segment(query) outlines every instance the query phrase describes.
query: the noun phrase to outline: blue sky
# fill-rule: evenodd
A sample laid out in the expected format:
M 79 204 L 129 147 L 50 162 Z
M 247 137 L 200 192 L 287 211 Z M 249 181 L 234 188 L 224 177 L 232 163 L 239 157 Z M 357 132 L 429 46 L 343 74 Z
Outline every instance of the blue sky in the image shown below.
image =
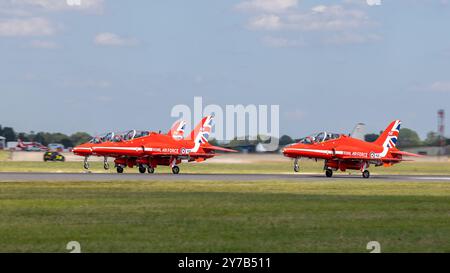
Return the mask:
M 385 128 L 392 119 L 402 119 L 404 127 L 415 128 L 423 138 L 428 131 L 436 130 L 436 111 L 441 108 L 449 112 L 450 86 L 450 2 L 443 0 L 383 0 L 379 6 L 370 6 L 363 0 L 319 1 L 293 0 L 243 0 L 225 1 L 195 0 L 191 1 L 81 0 L 81 6 L 68 6 L 65 0 L 0 0 L 0 124 L 13 127 L 20 131 L 58 131 L 66 133 L 86 131 L 92 134 L 130 128 L 165 130 L 174 120 L 169 114 L 175 104 L 193 105 L 193 96 L 202 96 L 205 104 L 280 104 L 280 133 L 298 137 L 323 129 L 349 133 L 356 122 L 366 122 L 368 131 L 378 131 Z

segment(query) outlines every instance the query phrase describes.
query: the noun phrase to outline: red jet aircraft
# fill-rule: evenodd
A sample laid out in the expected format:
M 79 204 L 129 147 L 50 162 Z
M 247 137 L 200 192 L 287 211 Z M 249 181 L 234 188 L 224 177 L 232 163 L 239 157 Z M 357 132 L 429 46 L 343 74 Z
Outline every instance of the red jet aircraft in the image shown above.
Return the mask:
M 298 159 L 302 157 L 306 158 L 323 159 L 325 173 L 327 177 L 332 177 L 333 171 L 342 170 L 340 171 L 353 170 L 361 170 L 363 178 L 369 178 L 371 173 L 367 170 L 371 163 L 377 166 L 391 166 L 404 160 L 402 156 L 420 156 L 418 155 L 401 151 L 396 148 L 398 138 L 401 124 L 401 120 L 394 120 L 386 129 L 375 142 L 368 142 L 345 135 L 325 132 L 303 138 L 298 143 L 287 146 L 282 150 L 283 154 L 287 157 L 294 158 L 294 171 L 298 173 L 299 169 Z
M 139 172 L 143 174 L 146 170 L 152 174 L 158 165 L 170 166 L 174 174 L 178 174 L 180 170 L 178 166 L 183 160 L 190 162 L 193 161 L 201 162 L 216 155 L 215 151 L 236 152 L 236 151 L 215 146 L 209 144 L 207 140 L 212 128 L 213 116 L 206 116 L 202 120 L 191 133 L 190 139 L 183 139 L 184 126 L 184 122 L 174 124 L 171 131 L 167 134 L 163 134 L 152 132 L 141 132 L 131 131 L 124 135 L 115 135 L 111 136 L 111 133 L 106 136 L 106 141 L 101 140 L 96 143 L 95 139 L 88 143 L 75 147 L 73 151 L 76 155 L 85 156 L 85 169 L 88 155 L 105 156 L 105 169 L 107 169 L 107 157 L 114 157 L 115 166 L 118 173 L 122 173 L 125 167 L 133 168 L 135 165 L 139 167 Z
M 76 147 L 72 151 L 77 155 L 85 157 L 84 164 L 84 169 L 89 169 L 89 165 L 88 160 L 89 156 L 104 156 L 104 168 L 105 170 L 109 169 L 108 157 L 108 153 L 99 154 L 94 152 L 93 149 L 96 145 L 107 143 L 115 143 L 123 141 L 141 137 L 148 136 L 152 132 L 146 131 L 129 130 L 129 131 L 120 133 L 116 132 L 110 132 L 100 136 L 96 136 L 87 143 L 82 144 Z M 173 139 L 178 140 L 183 138 L 185 126 L 186 122 L 182 120 L 177 120 L 172 126 L 167 135 L 172 137 Z M 118 157 L 115 154 L 111 157 Z

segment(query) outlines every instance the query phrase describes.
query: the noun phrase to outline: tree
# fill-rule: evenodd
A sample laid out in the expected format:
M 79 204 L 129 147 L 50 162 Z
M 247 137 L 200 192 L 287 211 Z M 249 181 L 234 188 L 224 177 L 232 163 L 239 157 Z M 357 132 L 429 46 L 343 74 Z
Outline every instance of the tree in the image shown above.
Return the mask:
M 424 144 L 428 146 L 438 146 L 440 143 L 440 136 L 435 132 L 429 132 L 427 135 L 426 140 L 425 138 Z
M 30 140 L 27 134 L 22 132 L 17 134 L 17 139 L 19 139 L 23 141 L 30 141 Z
M 417 132 L 407 128 L 402 128 L 399 133 L 398 144 L 396 144 L 400 147 L 411 147 L 418 146 L 422 145 L 422 143 L 419 136 L 418 136 Z
M 372 133 L 370 134 L 366 134 L 364 137 L 365 141 L 369 142 L 373 142 L 380 136 L 377 134 Z
M 217 140 L 214 138 L 210 139 L 212 140 L 208 140 L 209 143 L 214 146 L 218 146 L 219 145 Z
M 43 132 L 38 132 L 34 137 L 34 141 L 36 142 L 43 143 L 45 142 L 45 133 Z
M 88 134 L 83 132 L 79 132 L 72 134 L 69 138 L 73 145 L 74 146 L 76 146 L 80 144 L 85 143 L 91 140 L 92 138 L 93 137 Z
M 282 146 L 283 146 L 294 143 L 294 141 L 291 137 L 287 135 L 283 135 L 279 140 L 279 145 Z
M 6 141 L 15 141 L 17 140 L 17 136 L 13 128 L 9 127 L 4 127 L 2 131 L 3 136 L 6 138 Z
M 72 142 L 69 138 L 63 138 L 60 143 L 63 145 L 65 145 L 63 146 L 67 148 L 70 147 L 74 147 L 73 143 Z

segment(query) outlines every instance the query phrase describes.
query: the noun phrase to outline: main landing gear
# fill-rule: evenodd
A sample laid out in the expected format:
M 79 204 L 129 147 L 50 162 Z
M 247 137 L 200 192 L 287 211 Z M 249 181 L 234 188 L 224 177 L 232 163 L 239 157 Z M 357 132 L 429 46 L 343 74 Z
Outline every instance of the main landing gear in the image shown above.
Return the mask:
M 330 178 L 330 176 L 331 178 L 333 174 L 333 170 L 331 169 L 326 169 L 325 172 L 326 177 Z
M 139 173 L 143 174 L 147 172 L 150 174 L 153 174 L 155 172 L 155 168 L 151 166 L 143 165 L 139 165 L 138 169 L 139 171 Z
M 120 174 L 124 172 L 124 168 L 121 166 L 119 165 L 116 167 L 117 173 L 121 173 Z
M 105 170 L 108 170 L 110 168 L 109 164 L 107 160 L 107 157 L 104 157 L 104 165 L 103 166 Z
M 175 165 L 175 166 L 172 167 L 172 173 L 175 174 L 179 174 L 180 170 L 180 168 L 179 167 Z
M 88 170 L 90 166 L 89 165 L 88 161 L 88 157 L 87 155 L 84 159 L 84 161 L 83 165 L 84 169 Z
M 364 170 L 362 173 L 363 178 L 367 178 L 366 179 L 370 177 L 370 172 L 368 170 Z
M 300 168 L 299 169 L 298 158 L 295 158 L 294 163 L 294 172 L 299 172 Z
M 139 168 L 139 173 L 143 174 L 144 173 L 146 172 L 146 168 L 144 166 L 140 165 Z

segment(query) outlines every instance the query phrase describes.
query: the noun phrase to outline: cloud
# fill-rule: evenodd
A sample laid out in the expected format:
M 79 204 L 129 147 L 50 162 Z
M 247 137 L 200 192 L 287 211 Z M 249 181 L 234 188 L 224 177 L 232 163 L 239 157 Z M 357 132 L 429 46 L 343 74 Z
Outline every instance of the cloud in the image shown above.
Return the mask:
M 364 11 L 355 9 L 347 9 L 338 5 L 330 6 L 320 5 L 312 7 L 308 12 L 296 12 L 288 14 L 282 17 L 279 15 L 263 15 L 250 19 L 248 24 L 249 28 L 257 30 L 289 30 L 312 31 L 343 31 L 351 29 L 357 29 L 371 24 L 368 17 Z
M 360 34 L 362 33 L 336 33 L 338 34 L 333 34 L 332 36 L 325 38 L 324 42 L 328 44 L 344 45 L 347 44 L 362 44 L 366 43 L 379 41 L 383 39 L 382 38 L 381 36 L 376 34 L 366 33 Z
M 44 18 L 36 17 L 31 18 L 27 18 L 0 20 L 0 36 L 12 37 L 19 36 L 48 36 L 53 35 L 56 31 L 56 29 L 50 21 Z
M 245 1 L 236 5 L 236 9 L 240 10 L 249 11 L 260 11 L 269 12 L 273 13 L 282 12 L 294 7 L 297 7 L 298 3 L 298 0 L 252 0 L 248 1 Z
M 254 13 L 247 21 L 246 26 L 249 30 L 264 32 L 278 32 L 283 33 L 284 38 L 275 38 L 271 35 L 264 35 L 261 40 L 263 44 L 272 47 L 288 47 L 309 44 L 316 44 L 318 43 L 310 40 L 317 40 L 321 43 L 329 45 L 362 44 L 383 40 L 381 36 L 372 32 L 371 28 L 376 27 L 377 23 L 371 20 L 367 13 L 367 9 L 355 4 L 349 4 L 349 0 L 344 0 L 343 4 L 333 4 L 327 5 L 321 4 L 306 8 L 299 5 L 299 1 L 287 0 L 274 1 L 268 0 L 248 0 L 240 3 L 236 6 L 238 10 L 250 11 Z M 301 32 L 302 42 L 288 37 L 294 35 L 298 36 Z
M 262 15 L 257 17 L 253 18 L 249 21 L 248 26 L 250 29 L 261 30 L 276 30 L 280 29 L 284 27 L 284 25 L 281 21 L 280 17 L 276 15 Z
M 31 40 L 30 46 L 34 48 L 45 49 L 54 49 L 59 48 L 59 45 L 56 43 L 52 41 L 40 40 L 33 40 L 32 42 Z
M 13 6 L 21 8 L 36 8 L 42 10 L 53 12 L 58 11 L 74 10 L 96 12 L 101 12 L 103 9 L 104 0 L 69 0 L 71 1 L 65 0 L 13 0 L 12 3 Z M 78 6 L 77 1 L 80 1 Z
M 431 91 L 438 92 L 450 92 L 450 81 L 437 81 L 433 83 L 426 88 L 427 89 Z
M 300 47 L 306 45 L 306 43 L 302 40 L 296 40 L 279 37 L 267 36 L 266 36 L 262 38 L 262 43 L 265 45 L 269 47 L 276 48 L 298 47 Z
M 105 33 L 100 33 L 95 36 L 94 41 L 95 44 L 101 46 L 134 46 L 138 44 L 138 40 L 131 38 L 123 38 L 118 35 L 114 33 L 108 32 L 103 32 Z

